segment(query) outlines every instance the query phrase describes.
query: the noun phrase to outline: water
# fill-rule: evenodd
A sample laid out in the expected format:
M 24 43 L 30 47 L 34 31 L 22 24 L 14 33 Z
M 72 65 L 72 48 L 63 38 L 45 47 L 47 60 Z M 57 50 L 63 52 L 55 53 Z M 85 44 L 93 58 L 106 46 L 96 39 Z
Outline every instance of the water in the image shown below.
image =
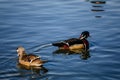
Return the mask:
M 72 80 L 120 80 L 120 59 L 119 55 L 120 51 L 120 40 L 119 42 L 120 36 L 119 25 L 120 15 L 120 9 L 119 0 L 104 0 L 106 1 L 100 0 L 0 0 L 0 80 L 67 80 L 65 79 Z M 56 54 L 53 53 L 58 49 L 52 46 L 47 46 L 53 42 L 59 41 L 74 37 L 79 37 L 80 33 L 85 30 L 88 30 L 92 36 L 88 39 L 90 43 L 90 51 L 89 56 L 86 60 L 82 59 L 82 54 L 70 54 L 72 55 L 62 53 Z M 42 59 L 48 60 L 43 69 L 37 69 L 22 68 L 18 65 L 17 61 L 17 57 L 16 48 L 21 45 L 25 47 L 28 53 L 33 53 L 37 55 L 41 56 Z M 105 2 L 101 4 L 97 4 L 93 1 L 102 1 Z

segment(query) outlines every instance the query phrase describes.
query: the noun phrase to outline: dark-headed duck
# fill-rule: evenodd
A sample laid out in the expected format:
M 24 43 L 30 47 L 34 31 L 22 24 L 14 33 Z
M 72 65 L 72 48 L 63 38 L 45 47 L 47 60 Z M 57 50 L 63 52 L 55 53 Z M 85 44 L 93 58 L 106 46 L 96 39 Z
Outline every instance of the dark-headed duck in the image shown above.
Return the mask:
M 65 49 L 70 50 L 79 49 L 83 49 L 88 50 L 89 48 L 89 43 L 87 39 L 90 35 L 88 31 L 83 31 L 80 36 L 79 38 L 73 38 L 66 40 L 60 42 L 52 43 L 53 46 L 56 46 L 60 48 L 58 49 Z

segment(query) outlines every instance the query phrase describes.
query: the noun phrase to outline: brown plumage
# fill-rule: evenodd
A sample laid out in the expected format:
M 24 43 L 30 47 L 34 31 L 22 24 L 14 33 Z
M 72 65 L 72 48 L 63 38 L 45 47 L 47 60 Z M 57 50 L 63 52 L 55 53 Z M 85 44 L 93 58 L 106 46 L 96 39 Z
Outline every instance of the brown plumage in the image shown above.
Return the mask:
M 17 48 L 17 52 L 19 57 L 18 60 L 19 58 L 19 63 L 26 66 L 42 66 L 43 64 L 43 63 L 47 62 L 42 60 L 41 60 L 39 56 L 32 54 L 28 54 L 26 53 L 24 48 L 21 46 Z

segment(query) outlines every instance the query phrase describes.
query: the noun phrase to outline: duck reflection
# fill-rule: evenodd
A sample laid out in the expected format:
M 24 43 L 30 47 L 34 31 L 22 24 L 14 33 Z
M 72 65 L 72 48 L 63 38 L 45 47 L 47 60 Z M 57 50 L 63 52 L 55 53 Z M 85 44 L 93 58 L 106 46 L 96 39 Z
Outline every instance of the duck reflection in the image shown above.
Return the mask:
M 106 1 L 103 1 L 98 0 L 94 1 L 90 1 L 91 4 L 92 2 L 92 7 L 91 11 L 94 12 L 100 12 L 105 11 L 104 8 L 104 4 L 106 4 Z M 101 18 L 103 16 L 99 15 L 94 16 L 97 18 Z
M 88 49 L 87 51 L 83 49 L 70 50 L 63 50 L 57 49 L 59 50 L 54 51 L 53 54 L 63 54 L 68 55 L 79 54 L 81 59 L 86 60 L 91 57 L 90 56 Z
M 41 66 L 42 67 L 33 67 L 21 65 L 22 64 L 18 63 L 17 66 L 20 71 L 21 75 L 33 75 L 29 77 L 31 78 L 31 79 L 36 77 L 34 76 L 39 77 L 47 73 L 48 71 L 45 67 Z

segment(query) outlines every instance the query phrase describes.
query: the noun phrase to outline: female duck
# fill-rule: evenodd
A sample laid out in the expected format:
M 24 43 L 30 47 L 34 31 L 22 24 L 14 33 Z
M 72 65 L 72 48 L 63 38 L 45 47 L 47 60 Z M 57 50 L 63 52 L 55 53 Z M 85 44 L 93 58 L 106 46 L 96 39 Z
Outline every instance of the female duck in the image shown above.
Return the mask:
M 40 57 L 33 54 L 28 54 L 26 53 L 24 48 L 21 46 L 17 48 L 17 52 L 19 57 L 18 60 L 19 58 L 19 63 L 25 66 L 36 66 L 36 67 L 40 66 L 44 65 L 42 64 L 46 62 L 41 60 L 40 61 Z
M 79 49 L 83 49 L 88 50 L 89 48 L 89 41 L 88 43 L 87 39 L 90 35 L 88 31 L 83 31 L 85 32 L 82 32 L 79 38 L 73 38 L 59 42 L 55 43 L 52 43 L 53 46 L 56 46 L 60 48 L 58 49 L 65 49 L 70 50 Z

